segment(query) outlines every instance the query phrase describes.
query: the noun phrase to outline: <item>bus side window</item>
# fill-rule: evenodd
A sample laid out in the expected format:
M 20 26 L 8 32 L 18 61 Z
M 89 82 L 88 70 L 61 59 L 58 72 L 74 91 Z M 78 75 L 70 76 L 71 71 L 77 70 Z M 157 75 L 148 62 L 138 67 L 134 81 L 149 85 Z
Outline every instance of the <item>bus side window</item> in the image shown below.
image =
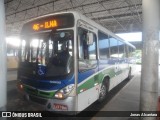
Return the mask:
M 94 68 L 95 66 L 95 62 L 93 61 L 95 61 L 97 57 L 96 56 L 96 36 L 93 32 L 94 37 L 93 38 L 93 43 L 91 44 L 87 44 L 87 40 L 88 38 L 87 33 L 91 31 L 88 31 L 88 30 L 81 28 L 79 28 L 78 31 L 78 41 L 79 57 L 79 70 L 81 71 Z
M 118 46 L 119 56 L 118 54 L 119 59 L 125 58 L 125 44 L 123 42 L 119 41 L 118 42 Z
M 118 57 L 118 43 L 117 39 L 116 39 L 112 37 L 110 37 L 110 58 L 115 59 L 119 58 Z
M 79 50 L 79 59 L 87 59 L 88 57 L 88 52 L 87 39 L 87 31 L 82 29 L 83 28 L 79 28 L 78 32 L 78 36 Z
M 100 59 L 105 59 L 110 58 L 109 49 L 109 39 L 108 35 L 105 34 L 99 31 L 98 33 L 98 37 L 99 41 L 98 39 L 99 43 L 99 55 Z

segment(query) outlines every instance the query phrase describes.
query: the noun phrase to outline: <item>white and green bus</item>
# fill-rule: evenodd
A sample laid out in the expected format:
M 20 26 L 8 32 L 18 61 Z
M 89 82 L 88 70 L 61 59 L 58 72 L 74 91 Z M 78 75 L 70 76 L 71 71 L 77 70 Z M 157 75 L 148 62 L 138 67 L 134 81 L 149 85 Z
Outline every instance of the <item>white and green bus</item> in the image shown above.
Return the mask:
M 96 101 L 103 101 L 107 93 L 124 80 L 131 77 L 132 68 L 131 63 L 131 59 L 132 52 L 135 48 L 132 44 L 120 38 L 105 28 L 81 14 L 76 12 L 62 12 L 60 13 L 50 14 L 31 20 L 24 24 L 21 33 L 21 46 L 19 52 L 19 59 L 18 78 L 19 82 L 18 87 L 26 98 L 31 101 L 40 104 L 45 107 L 46 110 L 51 111 L 74 111 L 79 112 L 83 110 L 89 106 Z

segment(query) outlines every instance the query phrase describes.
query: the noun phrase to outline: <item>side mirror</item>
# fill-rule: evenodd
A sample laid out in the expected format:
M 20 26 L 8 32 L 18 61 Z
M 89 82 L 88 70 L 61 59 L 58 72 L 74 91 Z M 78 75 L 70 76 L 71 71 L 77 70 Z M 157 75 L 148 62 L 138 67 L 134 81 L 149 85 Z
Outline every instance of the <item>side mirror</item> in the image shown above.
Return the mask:
M 87 45 L 92 45 L 93 44 L 93 40 L 94 38 L 93 33 L 87 33 Z

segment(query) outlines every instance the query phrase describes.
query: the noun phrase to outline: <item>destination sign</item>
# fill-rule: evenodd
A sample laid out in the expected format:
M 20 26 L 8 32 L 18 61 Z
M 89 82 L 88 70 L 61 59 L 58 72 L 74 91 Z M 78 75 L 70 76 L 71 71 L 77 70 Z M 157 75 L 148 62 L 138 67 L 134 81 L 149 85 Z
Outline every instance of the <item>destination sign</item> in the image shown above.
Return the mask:
M 48 20 L 50 21 L 45 21 L 42 23 L 37 23 L 33 24 L 32 29 L 33 27 L 33 30 L 37 31 L 41 29 L 48 29 L 53 28 L 58 26 L 58 24 L 56 20 Z
M 65 14 L 52 15 L 46 16 L 39 18 L 36 19 L 26 23 L 27 24 L 23 24 L 25 25 L 23 26 L 21 34 L 26 34 L 38 32 L 43 31 L 55 29 L 62 28 L 66 28 L 73 27 L 74 25 L 74 18 L 73 14 L 69 13 L 63 13 Z

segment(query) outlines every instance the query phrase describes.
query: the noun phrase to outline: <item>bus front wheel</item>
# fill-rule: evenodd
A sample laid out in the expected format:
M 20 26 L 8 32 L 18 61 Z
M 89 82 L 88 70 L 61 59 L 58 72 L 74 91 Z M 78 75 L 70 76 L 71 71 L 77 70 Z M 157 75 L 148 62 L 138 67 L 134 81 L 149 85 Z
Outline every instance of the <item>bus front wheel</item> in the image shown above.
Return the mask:
M 104 81 L 101 86 L 99 97 L 98 102 L 102 102 L 105 98 L 108 91 L 107 85 L 108 87 L 107 83 L 109 82 Z

